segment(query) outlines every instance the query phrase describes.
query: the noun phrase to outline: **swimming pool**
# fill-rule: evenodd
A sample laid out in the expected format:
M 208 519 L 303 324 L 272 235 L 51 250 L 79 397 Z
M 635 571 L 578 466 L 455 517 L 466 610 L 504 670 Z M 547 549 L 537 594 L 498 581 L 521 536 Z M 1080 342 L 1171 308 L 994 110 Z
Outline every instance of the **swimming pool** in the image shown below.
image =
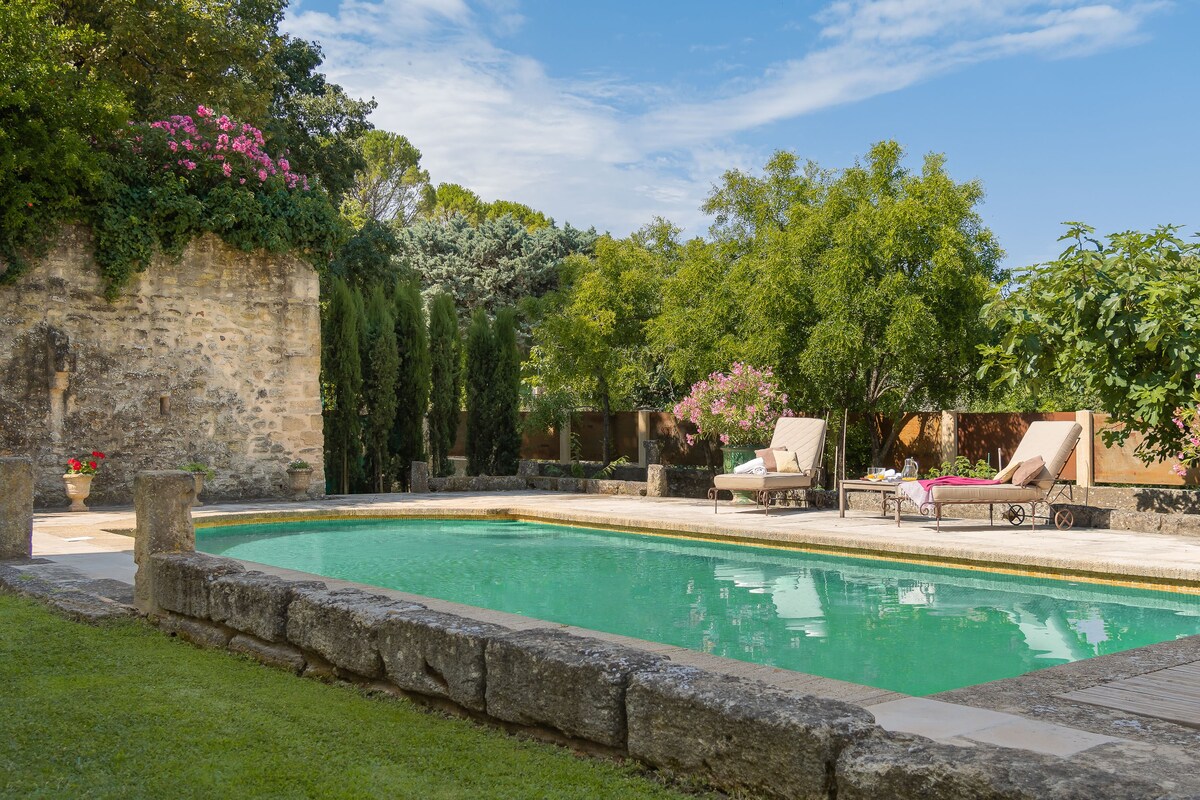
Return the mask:
M 919 696 L 1017 675 L 1037 669 L 1200 633 L 1200 596 L 969 570 L 936 567 L 509 520 L 357 519 L 292 522 L 202 528 L 197 531 L 197 550 L 687 648 Z

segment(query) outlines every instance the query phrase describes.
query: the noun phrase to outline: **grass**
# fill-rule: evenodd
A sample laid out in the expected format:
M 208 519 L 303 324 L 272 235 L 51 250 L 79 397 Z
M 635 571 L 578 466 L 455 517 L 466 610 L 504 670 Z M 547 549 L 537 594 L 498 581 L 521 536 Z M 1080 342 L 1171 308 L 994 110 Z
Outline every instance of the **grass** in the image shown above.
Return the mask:
M 685 796 L 641 776 L 633 766 L 578 757 L 563 749 L 510 737 L 496 730 L 422 711 L 409 702 L 368 696 L 352 688 L 297 678 L 224 653 L 200 650 L 133 621 L 95 628 L 58 618 L 33 601 L 0 594 L 0 798 L 153 798 L 232 797 L 310 798 L 676 798 Z

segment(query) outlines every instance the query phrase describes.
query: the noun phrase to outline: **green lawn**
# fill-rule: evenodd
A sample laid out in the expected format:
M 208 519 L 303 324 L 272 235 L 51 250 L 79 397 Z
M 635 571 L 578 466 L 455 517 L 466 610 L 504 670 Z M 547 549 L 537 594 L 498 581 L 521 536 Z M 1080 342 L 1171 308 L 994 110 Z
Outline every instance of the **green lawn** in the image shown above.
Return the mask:
M 349 798 L 354 797 L 439 798 L 663 798 L 683 796 L 642 777 L 631 767 L 577 757 L 562 749 L 521 740 L 470 723 L 425 712 L 402 700 L 368 697 L 353 689 L 297 678 L 224 653 L 200 650 L 134 622 L 96 628 L 63 620 L 31 601 L 0 594 L 0 797 L 43 797 L 184 798 L 193 797 Z

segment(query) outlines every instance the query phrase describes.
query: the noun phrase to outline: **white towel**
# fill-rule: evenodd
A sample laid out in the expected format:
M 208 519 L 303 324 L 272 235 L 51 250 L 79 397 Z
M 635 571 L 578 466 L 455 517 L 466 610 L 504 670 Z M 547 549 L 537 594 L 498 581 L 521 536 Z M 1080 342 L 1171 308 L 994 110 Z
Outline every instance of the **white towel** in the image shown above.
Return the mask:
M 904 481 L 899 484 L 899 491 L 909 499 L 919 510 L 924 506 L 931 502 L 931 490 L 923 488 L 918 481 Z
M 734 467 L 733 474 L 765 474 L 765 461 L 760 457 L 748 461 L 744 463 Z M 757 472 L 755 468 L 761 468 L 762 472 Z

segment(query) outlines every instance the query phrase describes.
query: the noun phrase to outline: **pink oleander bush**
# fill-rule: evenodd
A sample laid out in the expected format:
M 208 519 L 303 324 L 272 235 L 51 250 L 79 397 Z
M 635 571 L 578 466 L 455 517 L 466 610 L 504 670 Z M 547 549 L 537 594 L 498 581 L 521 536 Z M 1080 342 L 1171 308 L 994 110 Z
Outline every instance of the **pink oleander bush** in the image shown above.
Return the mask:
M 1180 432 L 1180 448 L 1177 454 L 1177 463 L 1172 466 L 1172 470 L 1181 477 L 1186 477 L 1190 469 L 1200 467 L 1200 405 L 1175 409 L 1173 420 Z
M 700 437 L 719 440 L 722 445 L 741 446 L 764 444 L 770 441 L 778 417 L 795 416 L 787 407 L 788 396 L 780 390 L 772 371 L 768 368 L 761 370 L 738 362 L 733 364 L 728 373 L 715 372 L 692 386 L 690 394 L 675 406 L 674 413 L 677 418 L 686 419 L 696 426 Z M 696 436 L 687 435 L 688 445 L 695 444 Z
M 309 259 L 318 269 L 325 268 L 346 231 L 325 191 L 310 185 L 308 177 L 294 169 L 286 154 L 268 154 L 264 134 L 252 125 L 231 119 L 202 105 L 193 113 L 145 123 L 131 123 L 109 154 L 107 188 L 98 199 L 91 220 L 95 235 L 96 261 L 106 279 L 106 295 L 111 299 L 159 253 L 176 257 L 195 235 L 212 232 L 232 246 L 248 251 L 293 252 Z

